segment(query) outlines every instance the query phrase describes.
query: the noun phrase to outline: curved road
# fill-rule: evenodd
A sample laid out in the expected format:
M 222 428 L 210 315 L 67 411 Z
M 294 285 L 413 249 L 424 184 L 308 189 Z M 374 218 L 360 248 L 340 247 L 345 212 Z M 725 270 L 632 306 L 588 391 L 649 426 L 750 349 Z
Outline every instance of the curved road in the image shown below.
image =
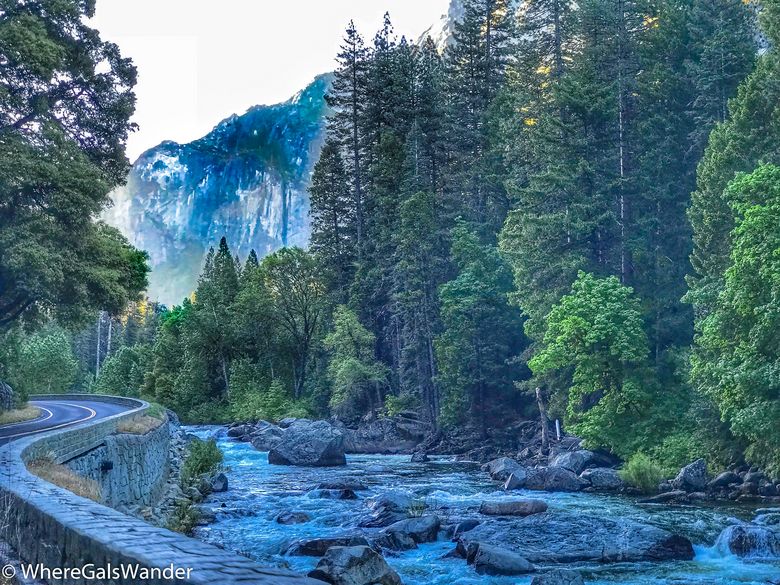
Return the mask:
M 102 419 L 129 410 L 128 406 L 98 401 L 86 400 L 33 400 L 29 403 L 36 406 L 41 410 L 42 416 L 35 420 L 9 425 L 0 426 L 0 445 L 22 438 L 55 429 L 64 428 L 92 419 Z

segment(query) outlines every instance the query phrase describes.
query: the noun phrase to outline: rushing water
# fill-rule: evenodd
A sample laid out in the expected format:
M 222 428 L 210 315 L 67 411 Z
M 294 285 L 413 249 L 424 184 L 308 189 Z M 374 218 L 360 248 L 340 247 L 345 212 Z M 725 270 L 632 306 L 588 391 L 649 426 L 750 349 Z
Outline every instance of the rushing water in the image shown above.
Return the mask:
M 345 468 L 305 468 L 268 465 L 267 453 L 258 452 L 249 445 L 227 439 L 222 429 L 200 427 L 192 430 L 201 437 L 215 435 L 224 453 L 230 488 L 228 492 L 211 496 L 206 502 L 217 514 L 217 521 L 196 531 L 198 537 L 241 553 L 266 564 L 306 572 L 316 566 L 317 558 L 281 555 L 287 544 L 297 539 L 340 535 L 354 528 L 358 518 L 364 511 L 363 498 L 390 491 L 404 492 L 448 513 L 476 509 L 482 500 L 506 496 L 476 465 L 455 462 L 448 458 L 437 458 L 425 464 L 410 464 L 408 456 L 348 456 Z M 551 510 L 572 511 L 593 515 L 628 517 L 674 531 L 690 538 L 695 546 L 696 557 L 692 562 L 585 564 L 577 566 L 589 584 L 662 585 L 763 584 L 780 582 L 780 559 L 740 560 L 716 543 L 724 528 L 754 519 L 754 511 L 745 507 L 676 507 L 638 505 L 628 498 L 589 494 L 535 493 L 534 497 L 544 498 Z M 400 575 L 405 585 L 526 585 L 531 577 L 481 577 L 461 559 L 441 559 L 454 545 L 449 541 L 438 541 L 407 552 L 386 554 L 387 561 Z M 369 487 L 369 492 L 359 492 L 359 500 L 336 500 L 319 498 L 307 493 L 319 482 L 345 479 L 358 480 Z M 304 511 L 313 519 L 303 524 L 281 525 L 273 519 L 280 511 Z

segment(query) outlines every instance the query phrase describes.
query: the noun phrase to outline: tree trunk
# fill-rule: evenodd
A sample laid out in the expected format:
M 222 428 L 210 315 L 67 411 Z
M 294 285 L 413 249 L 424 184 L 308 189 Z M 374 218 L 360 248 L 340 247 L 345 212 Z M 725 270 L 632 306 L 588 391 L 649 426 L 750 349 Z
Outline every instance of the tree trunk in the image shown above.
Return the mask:
M 95 378 L 97 379 L 100 369 L 101 338 L 102 331 L 101 330 L 103 314 L 101 310 L 98 315 L 97 328 L 96 357 Z
M 538 407 L 540 412 L 541 432 L 541 454 L 545 456 L 549 454 L 548 420 L 547 413 L 541 390 L 538 386 L 535 390 Z

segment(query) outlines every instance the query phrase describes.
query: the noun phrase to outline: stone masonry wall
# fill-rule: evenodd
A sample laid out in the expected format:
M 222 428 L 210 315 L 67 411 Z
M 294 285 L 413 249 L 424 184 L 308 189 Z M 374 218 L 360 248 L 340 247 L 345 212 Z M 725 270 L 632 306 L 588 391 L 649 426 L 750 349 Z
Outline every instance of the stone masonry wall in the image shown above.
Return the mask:
M 125 512 L 140 506 L 153 506 L 161 496 L 170 470 L 169 453 L 169 442 L 170 430 L 167 422 L 144 435 L 120 434 L 106 436 L 103 444 L 65 463 L 71 469 L 80 475 L 94 480 L 100 485 L 102 502 L 111 507 Z

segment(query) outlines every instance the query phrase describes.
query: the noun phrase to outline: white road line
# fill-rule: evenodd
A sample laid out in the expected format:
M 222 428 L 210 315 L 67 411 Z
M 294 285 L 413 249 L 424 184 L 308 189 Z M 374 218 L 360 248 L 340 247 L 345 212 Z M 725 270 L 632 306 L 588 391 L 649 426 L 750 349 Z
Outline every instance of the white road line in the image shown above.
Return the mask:
M 43 422 L 53 417 L 53 413 L 48 409 L 42 406 L 38 406 L 34 406 L 39 409 L 48 413 L 48 416 L 40 416 L 34 419 L 4 425 L 0 425 L 0 430 L 3 430 L 21 425 Z
M 65 427 L 84 422 L 93 418 L 97 415 L 96 411 L 88 407 L 67 403 L 62 403 L 65 405 L 88 411 L 90 414 L 84 418 L 37 430 L 0 437 L 2 439 L 10 439 L 35 434 Z

